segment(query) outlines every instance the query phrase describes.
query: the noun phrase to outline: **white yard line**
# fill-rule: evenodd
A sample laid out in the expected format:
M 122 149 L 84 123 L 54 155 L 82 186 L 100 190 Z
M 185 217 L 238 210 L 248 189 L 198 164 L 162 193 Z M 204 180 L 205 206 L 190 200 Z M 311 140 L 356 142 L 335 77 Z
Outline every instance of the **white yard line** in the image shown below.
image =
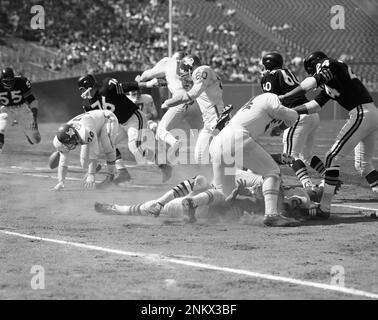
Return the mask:
M 368 207 L 359 206 L 355 205 L 338 204 L 332 204 L 333 207 L 341 207 L 355 209 L 365 210 L 378 211 L 378 208 Z M 358 202 L 357 200 L 356 202 Z
M 120 250 L 85 244 L 62 240 L 40 237 L 8 231 L 0 230 L 0 233 L 5 235 L 19 237 L 27 239 L 47 242 L 84 249 L 104 252 L 114 254 L 145 259 L 151 262 L 155 262 L 159 264 L 164 263 L 176 264 L 201 269 L 212 270 L 227 273 L 229 273 L 272 281 L 294 284 L 300 286 L 309 287 L 351 295 L 369 298 L 378 299 L 378 293 L 373 293 L 355 289 L 332 285 L 314 282 L 300 280 L 292 278 L 260 273 L 247 270 L 224 267 L 191 261 L 171 258 L 162 255 L 156 254 Z

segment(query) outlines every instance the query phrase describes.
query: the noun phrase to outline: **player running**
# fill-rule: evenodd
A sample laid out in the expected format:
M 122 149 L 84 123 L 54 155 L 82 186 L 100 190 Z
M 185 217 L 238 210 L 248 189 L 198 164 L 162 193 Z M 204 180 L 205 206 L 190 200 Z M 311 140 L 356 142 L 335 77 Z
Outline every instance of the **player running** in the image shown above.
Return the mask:
M 147 81 L 156 78 L 165 78 L 168 89 L 173 96 L 180 94 L 191 87 L 192 84 L 189 77 L 185 75 L 181 77 L 179 69 L 181 60 L 184 56 L 184 52 L 177 52 L 171 57 L 166 57 L 161 60 L 152 68 L 144 71 L 141 76 L 136 77 L 136 81 Z M 183 103 L 168 110 L 163 116 L 158 125 L 156 132 L 157 140 L 169 145 L 172 155 L 176 153 L 180 149 L 181 143 L 174 135 L 168 131 L 174 128 L 177 128 L 182 120 L 187 109 L 187 104 Z
M 308 91 L 320 87 L 320 93 L 311 101 L 295 108 L 301 114 L 309 114 L 317 112 L 331 99 L 336 100 L 341 106 L 348 111 L 350 117 L 339 133 L 334 144 L 327 153 L 325 159 L 325 182 L 323 194 L 320 204 L 320 208 L 324 213 L 325 218 L 329 217 L 331 203 L 339 178 L 340 165 L 345 157 L 354 149 L 355 155 L 355 167 L 361 176 L 365 176 L 373 192 L 378 193 L 378 172 L 373 166 L 372 160 L 374 152 L 376 135 L 378 128 L 378 109 L 374 104 L 371 95 L 359 79 L 343 61 L 332 59 L 322 52 L 316 50 L 304 59 L 304 68 L 310 76 L 301 82 L 299 86 L 293 90 L 280 97 L 280 99 L 285 99 L 299 93 Z
M 320 159 L 316 156 L 311 157 L 315 135 L 320 123 L 320 118 L 318 112 L 310 115 L 302 114 L 291 128 L 284 128 L 283 141 L 283 152 L 294 157 L 295 161 L 292 166 L 293 170 L 302 184 L 304 188 L 315 188 L 307 171 L 306 164 L 317 170 L 320 174 L 324 174 L 324 165 Z M 273 93 L 279 95 L 283 95 L 288 92 L 299 86 L 299 82 L 295 75 L 289 70 L 283 67 L 283 59 L 282 55 L 276 52 L 271 52 L 264 55 L 262 59 L 262 63 L 265 67 L 265 71 L 261 80 L 261 84 L 263 91 Z M 304 92 L 300 92 L 292 96 L 282 100 L 282 104 L 288 108 L 292 108 L 308 102 Z
M 65 181 L 68 169 L 69 156 L 69 152 L 79 146 L 81 146 L 80 159 L 81 166 L 88 170 L 83 182 L 85 189 L 93 189 L 96 187 L 95 178 L 97 163 L 100 153 L 105 153 L 107 164 L 108 176 L 114 177 L 116 156 L 115 144 L 118 132 L 119 123 L 117 117 L 109 110 L 94 110 L 77 116 L 65 124 L 60 126 L 53 141 L 54 147 L 60 152 L 60 156 L 58 170 L 58 183 L 53 190 L 62 190 L 65 186 Z M 107 185 L 111 179 L 107 178 L 97 186 L 102 187 Z
M 296 220 L 284 217 L 278 210 L 278 195 L 281 182 L 280 169 L 273 159 L 269 154 L 256 140 L 267 131 L 271 128 L 280 125 L 283 120 L 289 128 L 297 120 L 299 116 L 297 112 L 291 109 L 284 107 L 280 102 L 277 95 L 269 93 L 264 93 L 246 103 L 235 115 L 223 129 L 213 140 L 210 146 L 210 152 L 213 165 L 214 183 L 215 187 L 223 192 L 226 196 L 230 194 L 234 187 L 235 183 L 235 168 L 241 169 L 245 168 L 264 177 L 262 189 L 265 203 L 265 209 L 264 224 L 268 226 L 278 227 L 293 226 L 299 225 Z
M 157 78 L 145 83 L 133 81 L 120 83 L 115 78 L 106 78 L 100 84 L 93 75 L 88 74 L 79 78 L 78 82 L 79 88 L 83 94 L 81 96 L 84 100 L 84 110 L 100 109 L 113 111 L 116 116 L 120 124 L 120 128 L 117 138 L 116 145 L 126 139 L 128 140 L 128 147 L 130 151 L 136 159 L 143 158 L 148 158 L 150 150 L 142 148 L 142 139 L 147 129 L 147 120 L 145 114 L 139 110 L 137 105 L 126 96 L 126 92 L 143 88 L 150 88 L 157 85 Z M 128 174 L 126 168 L 121 161 L 122 157 L 118 150 L 116 165 L 120 173 L 115 179 L 114 183 L 119 183 L 127 180 Z M 172 169 L 168 164 L 160 164 L 159 167 L 162 172 L 162 181 L 165 182 L 170 179 L 171 175 Z
M 197 102 L 202 114 L 204 125 L 203 129 L 201 130 L 197 140 L 194 155 L 196 163 L 208 163 L 208 151 L 210 142 L 215 135 L 215 127 L 224 109 L 223 94 L 223 89 L 221 81 L 219 77 L 212 68 L 204 64 L 203 66 L 198 56 L 193 55 L 188 55 L 181 60 L 180 69 L 183 73 L 191 76 L 193 81 L 193 87 L 188 91 L 181 91 L 175 94 L 172 98 L 167 100 L 163 103 L 162 108 L 170 108 L 184 103 L 185 104 Z
M 0 154 L 2 151 L 5 140 L 5 132 L 9 123 L 15 123 L 16 120 L 22 127 L 25 135 L 30 144 L 37 144 L 42 140 L 38 128 L 37 118 L 39 106 L 38 101 L 32 92 L 30 80 L 22 76 L 15 76 L 14 72 L 12 68 L 7 67 L 1 71 L 0 80 Z

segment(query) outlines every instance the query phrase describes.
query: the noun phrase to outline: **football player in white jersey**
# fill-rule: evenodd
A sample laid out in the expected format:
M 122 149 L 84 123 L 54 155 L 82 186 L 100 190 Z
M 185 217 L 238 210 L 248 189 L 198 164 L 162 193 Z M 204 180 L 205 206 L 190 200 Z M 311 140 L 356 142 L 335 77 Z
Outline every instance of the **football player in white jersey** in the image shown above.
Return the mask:
M 186 77 L 181 77 L 179 70 L 180 62 L 184 55 L 182 52 L 177 52 L 171 57 L 166 57 L 161 60 L 152 68 L 144 71 L 141 76 L 136 78 L 137 81 L 145 82 L 154 78 L 165 78 L 168 89 L 173 96 L 180 94 L 190 87 L 191 84 Z M 174 135 L 168 131 L 179 126 L 187 109 L 187 105 L 183 103 L 167 111 L 163 116 L 158 125 L 156 132 L 157 139 L 169 145 L 173 154 L 178 151 L 181 145 L 180 141 L 173 136 Z
M 69 152 L 79 146 L 81 146 L 80 159 L 81 166 L 88 169 L 84 182 L 84 188 L 89 189 L 95 188 L 95 176 L 98 158 L 101 152 L 105 154 L 107 163 L 108 175 L 113 176 L 115 171 L 116 152 L 115 145 L 119 124 L 116 116 L 109 110 L 93 110 L 77 116 L 59 127 L 58 131 L 53 141 L 54 147 L 60 152 L 60 156 L 58 170 L 58 183 L 53 190 L 60 190 L 64 188 L 68 167 Z M 105 179 L 104 182 L 107 183 L 110 179 Z
M 263 176 L 264 179 L 262 187 L 265 205 L 265 211 L 264 224 L 268 226 L 278 227 L 285 226 L 298 226 L 298 221 L 285 217 L 278 211 L 278 198 L 281 181 L 280 172 L 280 168 L 269 153 L 257 142 L 258 138 L 271 128 L 281 124 L 283 122 L 290 127 L 299 117 L 298 113 L 294 110 L 289 109 L 283 106 L 280 102 L 277 95 L 269 93 L 265 93 L 252 99 L 243 106 L 213 140 L 210 146 L 210 152 L 213 164 L 214 184 L 217 189 L 222 190 L 226 197 L 229 195 L 235 186 L 235 169 L 249 169 L 255 173 Z
M 193 87 L 188 91 L 181 91 L 174 96 L 163 103 L 162 108 L 168 108 L 173 107 L 179 104 L 195 102 L 196 100 L 198 104 L 203 118 L 204 126 L 199 135 L 195 149 L 195 159 L 196 163 L 208 163 L 208 150 L 210 142 L 215 134 L 215 127 L 224 109 L 223 94 L 223 89 L 221 81 L 219 77 L 212 68 L 206 65 L 202 65 L 199 57 L 192 55 L 188 55 L 182 59 L 180 66 L 180 70 L 185 74 L 191 75 L 193 82 Z
M 136 104 L 140 111 L 144 113 L 146 116 L 149 129 L 153 131 L 156 135 L 156 130 L 158 125 L 156 121 L 158 117 L 158 113 L 153 99 L 151 95 L 147 94 L 143 94 L 140 90 L 134 90 L 127 93 L 127 97 L 134 103 Z

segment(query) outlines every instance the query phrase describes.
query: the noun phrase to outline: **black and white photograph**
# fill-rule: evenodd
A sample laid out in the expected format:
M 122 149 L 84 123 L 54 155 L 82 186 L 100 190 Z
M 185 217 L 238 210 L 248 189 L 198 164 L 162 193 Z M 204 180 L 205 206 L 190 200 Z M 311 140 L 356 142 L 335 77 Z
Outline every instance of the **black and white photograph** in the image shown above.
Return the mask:
M 240 319 L 242 312 L 252 312 L 244 302 L 274 300 L 378 300 L 378 0 L 0 0 L 0 300 L 128 300 L 129 319 L 194 319 L 215 318 Z

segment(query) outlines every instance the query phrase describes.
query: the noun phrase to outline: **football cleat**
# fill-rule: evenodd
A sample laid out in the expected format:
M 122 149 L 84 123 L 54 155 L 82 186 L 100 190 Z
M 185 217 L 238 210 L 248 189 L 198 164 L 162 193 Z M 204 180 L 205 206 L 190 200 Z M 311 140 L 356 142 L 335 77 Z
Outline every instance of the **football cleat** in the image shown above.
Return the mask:
M 96 212 L 108 214 L 112 214 L 117 213 L 117 212 L 114 206 L 109 204 L 97 202 L 95 202 L 94 208 Z
M 127 169 L 125 168 L 121 168 L 123 169 L 119 169 L 117 174 L 114 179 L 113 182 L 118 185 L 118 184 L 130 181 L 131 179 L 131 177 Z
M 371 188 L 374 193 L 378 194 L 378 186 L 374 187 Z M 0 149 L 1 151 L 1 147 L 0 145 Z
M 107 173 L 105 179 L 102 181 L 96 184 L 96 188 L 102 189 L 107 187 L 110 186 L 114 179 L 114 174 Z
M 298 221 L 293 218 L 286 217 L 281 214 L 275 214 L 271 215 L 265 215 L 263 222 L 265 226 L 274 227 L 296 227 L 300 225 L 299 221 Z
M 167 164 L 161 164 L 163 165 L 159 165 L 159 167 L 162 173 L 162 183 L 164 183 L 170 179 L 172 175 L 172 170 L 173 170 L 171 166 Z
M 196 208 L 194 205 L 193 200 L 193 199 L 189 197 L 182 199 L 182 204 L 184 208 L 189 219 L 188 221 L 189 223 L 193 223 L 196 222 L 195 214 Z

